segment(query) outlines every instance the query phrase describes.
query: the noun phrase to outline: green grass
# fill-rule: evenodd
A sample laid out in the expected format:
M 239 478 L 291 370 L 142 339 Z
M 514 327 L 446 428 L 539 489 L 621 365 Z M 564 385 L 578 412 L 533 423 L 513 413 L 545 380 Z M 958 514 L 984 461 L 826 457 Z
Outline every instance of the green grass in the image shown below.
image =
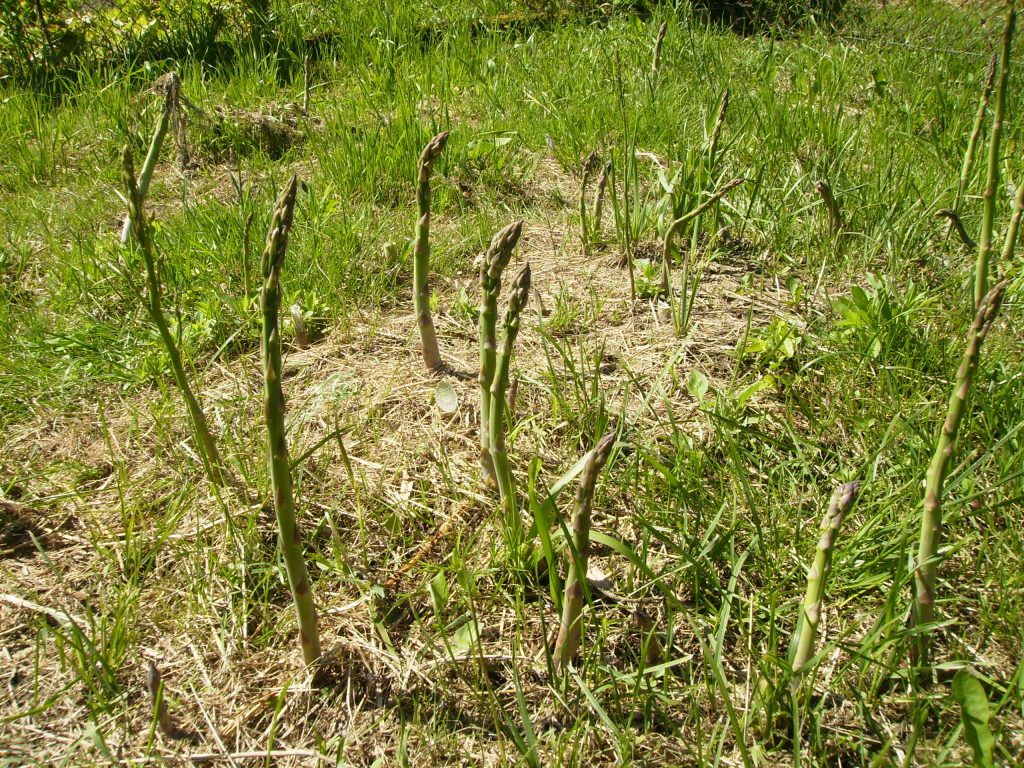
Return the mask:
M 344 2 L 280 11 L 277 46 L 236 40 L 216 57 L 112 66 L 83 74 L 56 96 L 4 83 L 0 101 L 0 419 L 0 594 L 36 604 L 32 610 L 1 600 L 0 749 L 16 761 L 79 765 L 183 753 L 258 753 L 282 764 L 422 765 L 462 754 L 467 764 L 828 765 L 962 765 L 971 758 L 947 679 L 915 689 L 907 662 L 912 553 L 920 525 L 922 483 L 971 319 L 972 257 L 932 214 L 953 204 L 988 57 L 949 26 L 920 32 L 929 50 L 858 40 L 931 6 L 849 16 L 845 37 L 811 27 L 790 35 L 740 37 L 669 8 L 507 26 L 486 22 L 498 7 Z M 617 425 L 622 443 L 597 485 L 590 561 L 610 576 L 619 604 L 590 590 L 579 665 L 559 675 L 549 653 L 559 614 L 535 560 L 507 553 L 496 505 L 477 478 L 475 379 L 448 378 L 460 398 L 457 415 L 441 413 L 419 359 L 411 297 L 416 161 L 425 141 L 444 129 L 452 136 L 433 173 L 432 308 L 445 361 L 474 374 L 478 257 L 497 230 L 519 217 L 526 221 L 516 265 L 530 260 L 546 317 L 527 307 L 512 369 L 521 382 L 507 440 L 525 523 L 569 509 L 582 455 Z M 168 146 L 147 197 L 162 267 L 165 312 L 230 469 L 263 497 L 269 493 L 259 390 L 256 269 L 273 202 L 293 171 L 303 181 L 283 273 L 283 307 L 299 301 L 312 319 L 313 349 L 291 350 L 287 317 L 284 384 L 295 494 L 331 675 L 314 689 L 294 652 L 295 622 L 271 519 L 208 485 L 161 341 L 118 270 L 142 268 L 116 242 L 125 208 L 118 191 L 121 147 L 144 154 L 160 104 L 148 87 L 172 66 L 208 120 L 188 116 L 194 167 L 179 173 Z M 1000 318 L 989 335 L 947 477 L 935 657 L 949 670 L 972 665 L 989 695 L 997 760 L 1021 760 L 1024 590 L 1024 389 L 1018 252 Z M 836 485 L 858 478 L 862 489 L 833 554 L 808 708 L 797 741 L 785 717 L 765 728 L 750 713 L 760 682 L 784 679 L 787 650 L 825 504 Z M 678 239 L 694 299 L 686 324 L 655 300 L 664 230 L 709 191 L 738 176 L 748 179 Z M 615 159 L 619 201 L 606 200 L 602 245 L 583 258 L 578 203 L 583 162 L 592 151 Z M 159 666 L 170 713 L 192 742 L 150 735 L 154 716 L 144 686 L 147 659 Z M 1002 179 L 1024 183 L 1015 149 L 1024 138 L 1015 68 L 1004 123 Z M 638 260 L 652 258 L 651 290 L 630 301 L 623 180 L 629 183 L 629 240 Z M 648 670 L 632 609 L 653 615 L 666 662 Z M 337 32 L 311 62 L 310 113 L 302 116 L 302 37 Z M 977 163 L 961 216 L 973 237 L 980 231 L 984 169 Z M 703 154 L 724 89 L 731 98 L 712 173 L 705 175 Z M 848 232 L 834 236 L 814 183 L 825 180 L 836 194 Z M 669 21 L 658 75 L 649 72 L 654 35 Z M 19 532 L 10 503 L 26 505 L 35 539 Z M 244 282 L 243 227 L 252 213 L 248 296 Z M 1007 226 L 1011 195 L 997 194 L 996 234 Z M 565 530 L 557 526 L 546 543 L 564 552 Z

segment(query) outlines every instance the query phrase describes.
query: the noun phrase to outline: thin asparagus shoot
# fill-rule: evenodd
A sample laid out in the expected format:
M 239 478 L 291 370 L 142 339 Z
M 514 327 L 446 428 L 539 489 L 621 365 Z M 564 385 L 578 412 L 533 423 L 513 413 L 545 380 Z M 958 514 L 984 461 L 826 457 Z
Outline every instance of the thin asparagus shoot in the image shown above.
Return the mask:
M 285 425 L 285 400 L 281 384 L 282 374 L 282 348 L 279 319 L 282 296 L 280 277 L 293 218 L 298 179 L 293 175 L 276 204 L 261 263 L 263 282 L 260 301 L 263 318 L 261 344 L 264 372 L 264 399 L 269 469 L 279 532 L 279 541 L 297 614 L 301 649 L 306 665 L 314 662 L 321 656 L 317 614 L 303 555 L 303 547 L 297 523 L 290 472 L 290 464 Z
M 518 546 L 521 540 L 522 524 L 516 505 L 514 480 L 508 459 L 505 437 L 506 392 L 509 384 L 509 375 L 513 346 L 520 327 L 520 315 L 528 300 L 531 278 L 530 266 L 528 262 L 516 276 L 511 289 L 503 327 L 504 331 L 497 357 L 490 393 L 489 435 L 492 458 L 502 504 L 505 527 L 511 545 Z
M 978 108 L 969 141 L 965 152 L 957 194 L 954 202 L 953 211 L 958 213 L 965 197 L 970 175 L 973 168 L 978 143 L 982 129 L 985 115 L 988 108 L 995 80 L 998 55 L 994 52 L 987 67 L 986 83 L 980 98 Z
M 728 111 L 730 93 L 728 89 L 725 89 L 721 98 L 716 116 L 715 122 L 708 146 L 708 164 L 710 169 L 714 168 L 715 161 L 719 142 L 726 119 Z
M 611 161 L 609 160 L 604 165 L 601 172 L 598 177 L 595 189 L 593 204 L 593 216 L 591 236 L 600 242 L 601 238 L 604 199 L 611 170 Z
M 153 173 L 171 121 L 171 113 L 174 108 L 173 95 L 170 88 L 164 88 L 164 101 L 151 142 L 137 181 L 141 201 L 144 202 L 148 192 Z M 132 235 L 134 224 L 130 214 L 124 221 L 121 234 L 121 242 L 127 244 Z
M 603 436 L 590 454 L 582 472 L 576 497 L 572 525 L 572 559 L 567 570 L 562 616 L 554 650 L 554 663 L 561 669 L 566 669 L 575 657 L 580 647 L 582 624 L 582 613 L 588 561 L 592 506 L 597 479 L 608 460 L 615 442 L 615 431 Z
M 846 515 L 852 507 L 859 491 L 859 482 L 855 481 L 842 485 L 833 493 L 828 510 L 823 520 L 814 560 L 808 572 L 805 596 L 801 605 L 791 647 L 793 652 L 791 689 L 795 694 L 810 661 L 814 655 L 816 634 L 821 615 L 823 599 L 827 581 L 831 568 L 833 548 L 837 534 Z
M 661 58 L 664 42 L 667 32 L 668 24 L 664 20 L 660 26 L 656 36 L 652 58 L 651 71 L 652 75 L 657 75 L 660 68 Z
M 973 377 L 979 363 L 981 347 L 997 315 L 1008 281 L 1003 280 L 992 288 L 982 299 L 968 333 L 965 352 L 957 372 L 953 390 L 947 408 L 946 416 L 936 442 L 934 452 L 926 474 L 924 504 L 917 559 L 914 568 L 914 598 L 911 617 L 912 625 L 919 628 L 929 626 L 935 619 L 935 592 L 939 561 L 942 521 L 942 497 L 948 462 L 952 456 L 958 431 L 965 413 Z M 928 665 L 931 647 L 930 634 L 925 628 L 916 637 L 912 660 L 921 667 Z
M 686 214 L 672 222 L 666 231 L 663 242 L 662 263 L 662 294 L 667 297 L 671 297 L 671 243 L 674 236 L 685 224 L 699 216 L 709 209 L 729 192 L 747 180 L 743 178 L 737 178 L 728 182 L 711 195 L 707 200 Z
M 588 224 L 588 215 L 586 199 L 586 194 L 587 186 L 590 180 L 592 163 L 595 159 L 595 155 L 591 152 L 584 164 L 579 200 L 580 230 L 580 235 L 585 256 L 590 254 L 590 232 Z
M 147 297 L 145 303 L 147 313 L 157 329 L 168 355 L 175 382 L 182 394 L 199 447 L 204 466 L 211 482 L 220 487 L 228 485 L 229 475 L 226 470 L 202 408 L 189 383 L 178 345 L 168 326 L 161 307 L 162 293 L 152 240 L 152 226 L 144 210 L 144 196 L 135 175 L 133 155 L 126 145 L 122 155 L 122 177 L 128 197 L 132 237 L 130 242 L 140 248 L 145 264 Z
M 1014 203 L 1014 207 L 1009 226 L 1005 236 L 1003 249 L 1001 255 L 1001 263 L 1005 265 L 1009 265 L 1013 257 L 1021 219 L 1024 214 L 1024 183 L 1017 186 Z
M 837 235 L 844 231 L 844 222 L 838 202 L 835 197 L 829 184 L 823 180 L 816 183 L 815 188 L 824 201 L 830 217 L 830 227 L 833 235 Z
M 431 212 L 431 192 L 430 181 L 434 162 L 444 149 L 450 133 L 445 131 L 433 137 L 423 149 L 419 159 L 417 193 L 418 216 L 413 257 L 414 304 L 421 341 L 422 355 L 427 369 L 432 372 L 439 371 L 443 367 L 430 310 L 429 261 L 430 252 L 429 235 Z
M 480 425 L 480 457 L 483 479 L 489 487 L 498 488 L 498 481 L 491 452 L 490 427 L 491 389 L 496 369 L 498 300 L 501 288 L 501 277 L 511 258 L 514 249 L 521 235 L 523 222 L 519 220 L 507 226 L 495 234 L 480 263 L 480 277 L 482 298 L 479 317 L 480 361 L 479 383 L 481 420 Z
M 997 190 L 999 185 L 999 177 L 1000 147 L 1003 122 L 1006 109 L 1012 40 L 1016 16 L 1014 4 L 1010 2 L 1002 38 L 1002 49 L 999 66 L 999 71 L 995 94 L 995 110 L 989 146 L 987 181 L 983 196 L 983 208 L 982 227 L 975 270 L 974 301 L 975 309 L 979 310 L 988 289 L 989 262 L 993 250 L 992 239 L 995 216 Z

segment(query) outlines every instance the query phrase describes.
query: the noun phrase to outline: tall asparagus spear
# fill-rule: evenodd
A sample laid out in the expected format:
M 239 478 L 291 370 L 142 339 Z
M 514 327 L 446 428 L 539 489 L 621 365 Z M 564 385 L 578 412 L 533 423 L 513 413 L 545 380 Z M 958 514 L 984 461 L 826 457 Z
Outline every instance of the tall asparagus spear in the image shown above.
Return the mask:
M 987 68 L 986 83 L 979 101 L 978 108 L 969 141 L 965 152 L 957 194 L 952 211 L 958 214 L 965 195 L 967 186 L 974 163 L 976 150 L 995 81 L 996 69 L 998 55 L 993 53 Z
M 430 310 L 429 267 L 429 233 L 431 213 L 431 195 L 430 180 L 434 162 L 444 149 L 450 133 L 445 131 L 433 137 L 422 150 L 419 160 L 417 195 L 418 216 L 414 249 L 413 279 L 414 283 L 414 302 L 424 361 L 429 371 L 436 371 L 443 367 Z
M 137 185 L 140 195 L 140 201 L 144 202 L 158 158 L 170 124 L 171 114 L 174 108 L 173 93 L 172 88 L 164 88 L 164 103 L 153 134 L 148 152 L 139 175 Z M 133 219 L 130 214 L 124 221 L 121 234 L 121 243 L 127 243 L 131 237 L 134 226 Z
M 812 565 L 808 572 L 806 592 L 800 611 L 792 642 L 792 668 L 793 672 L 792 687 L 794 691 L 799 687 L 801 676 L 814 653 L 815 641 L 827 579 L 831 569 L 833 546 L 844 517 L 852 507 L 859 490 L 859 482 L 855 481 L 839 486 L 832 496 L 828 510 L 822 522 L 821 533 Z
M 941 540 L 943 487 L 948 463 L 952 455 L 958 430 L 965 413 L 973 376 L 977 368 L 982 344 L 997 315 L 1008 281 L 1002 280 L 983 297 L 968 333 L 966 349 L 957 373 L 953 391 L 948 404 L 946 417 L 936 443 L 934 453 L 926 474 L 924 506 L 917 559 L 914 570 L 915 593 L 911 619 L 914 627 L 931 624 L 935 620 L 934 598 L 939 561 L 938 552 Z M 917 636 L 914 652 L 916 664 L 927 665 L 930 649 L 930 637 L 925 631 Z
M 597 480 L 611 453 L 615 439 L 615 431 L 605 435 L 591 452 L 582 472 L 575 502 L 574 514 L 572 520 L 572 544 L 576 555 L 568 568 L 563 605 L 563 612 L 554 650 L 555 664 L 561 668 L 566 668 L 578 652 L 581 636 L 581 620 L 584 598 L 583 585 L 586 580 L 588 562 L 592 504 Z
M 508 461 L 505 439 L 505 396 L 509 381 L 509 373 L 513 347 L 520 325 L 520 315 L 528 300 L 531 278 L 530 266 L 528 262 L 517 275 L 513 283 L 504 320 L 504 332 L 497 358 L 490 391 L 490 440 L 491 452 L 504 512 L 506 530 L 513 544 L 518 545 L 521 537 L 521 522 L 516 508 L 514 480 Z
M 1000 146 L 1003 122 L 1006 109 L 1012 40 L 1015 24 L 1015 11 L 1014 4 L 1010 2 L 1002 38 L 1002 49 L 995 95 L 995 110 L 989 146 L 988 169 L 986 185 L 983 195 L 983 211 L 982 226 L 975 271 L 974 302 L 976 310 L 980 310 L 984 298 L 987 293 L 989 262 L 993 250 L 992 239 L 995 215 L 996 193 L 999 183 Z
M 279 533 L 279 541 L 297 614 L 303 660 L 308 664 L 317 660 L 321 653 L 316 609 L 304 561 L 302 543 L 296 519 L 290 472 L 289 454 L 285 429 L 285 401 L 281 385 L 282 365 L 282 349 L 279 325 L 281 298 L 280 277 L 295 207 L 297 178 L 293 175 L 276 204 L 261 263 L 261 271 L 264 282 L 260 297 L 263 316 L 261 347 L 264 370 L 265 417 L 268 439 L 268 460 Z
M 494 235 L 480 265 L 480 276 L 482 296 L 480 311 L 480 350 L 481 358 L 479 379 L 481 420 L 480 425 L 480 438 L 481 446 L 480 457 L 483 476 L 486 484 L 493 488 L 499 486 L 491 453 L 490 422 L 491 388 L 495 372 L 497 348 L 496 327 L 502 274 L 521 235 L 523 221 L 519 220 L 509 225 Z
M 144 211 L 144 196 L 135 176 L 133 156 L 127 145 L 122 154 L 122 175 L 129 202 L 129 219 L 134 238 L 142 253 L 146 269 L 147 313 L 157 329 L 168 355 L 175 381 L 182 394 L 208 476 L 214 484 L 222 487 L 228 485 L 229 477 L 202 408 L 189 383 L 178 346 L 168 326 L 161 307 L 162 292 L 153 249 L 151 224 Z

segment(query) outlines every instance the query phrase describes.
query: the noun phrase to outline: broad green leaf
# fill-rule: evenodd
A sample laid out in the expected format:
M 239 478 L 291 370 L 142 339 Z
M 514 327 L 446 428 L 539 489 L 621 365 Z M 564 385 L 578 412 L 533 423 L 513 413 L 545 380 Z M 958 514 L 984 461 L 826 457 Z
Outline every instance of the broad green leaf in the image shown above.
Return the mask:
M 695 369 L 690 372 L 687 381 L 687 389 L 690 395 L 699 403 L 703 402 L 704 398 L 708 391 L 710 386 L 707 376 Z
M 966 667 L 955 674 L 952 685 L 953 696 L 961 706 L 961 715 L 965 737 L 974 754 L 974 765 L 980 768 L 992 768 L 994 739 L 988 726 L 989 714 L 989 703 L 982 684 Z

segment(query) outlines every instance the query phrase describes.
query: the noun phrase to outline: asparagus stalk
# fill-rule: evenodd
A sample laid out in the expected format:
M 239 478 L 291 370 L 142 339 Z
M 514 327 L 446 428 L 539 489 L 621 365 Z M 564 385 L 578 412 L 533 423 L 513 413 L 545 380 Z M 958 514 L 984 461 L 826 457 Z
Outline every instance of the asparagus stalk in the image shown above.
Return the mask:
M 604 198 L 607 187 L 609 176 L 611 172 L 611 160 L 607 161 L 598 177 L 595 192 L 593 206 L 593 227 L 592 236 L 599 241 L 601 240 Z
M 590 233 L 588 223 L 588 216 L 586 200 L 586 190 L 591 174 L 591 169 L 592 161 L 596 158 L 593 153 L 585 160 L 580 191 L 579 203 L 580 225 L 580 235 L 583 246 L 584 255 L 590 255 Z
M 934 605 L 942 521 L 942 495 L 948 462 L 952 455 L 958 430 L 964 415 L 973 377 L 979 362 L 981 346 L 996 317 L 1008 282 L 1003 280 L 991 289 L 982 299 L 968 333 L 965 352 L 957 372 L 954 388 L 949 401 L 944 422 L 937 439 L 934 452 L 926 474 L 925 495 L 917 561 L 914 568 L 915 593 L 911 618 L 913 627 L 921 627 L 932 623 L 936 617 Z M 930 650 L 930 639 L 926 629 L 918 635 L 915 650 L 915 661 L 921 665 L 927 664 Z
M 1005 264 L 1009 264 L 1013 257 L 1020 223 L 1021 219 L 1024 214 L 1024 183 L 1017 186 L 1015 197 L 1014 207 L 1009 227 L 1005 236 L 1003 249 L 1001 255 L 1001 263 Z
M 730 93 L 726 88 L 721 98 L 716 116 L 714 127 L 708 145 L 708 163 L 709 169 L 713 169 L 716 157 L 718 145 L 722 130 L 724 126 L 728 110 Z
M 999 153 L 1003 122 L 1006 109 L 1012 40 L 1015 24 L 1015 7 L 1010 3 L 1002 38 L 1002 49 L 995 95 L 995 111 L 989 147 L 987 181 L 983 196 L 983 212 L 982 227 L 975 270 L 974 303 L 976 310 L 980 310 L 987 291 L 988 281 L 989 261 L 993 250 L 992 239 L 995 215 L 996 195 L 999 182 Z
M 504 513 L 505 525 L 510 537 L 510 544 L 519 545 L 521 536 L 521 522 L 516 508 L 514 480 L 508 460 L 505 439 L 505 396 L 509 381 L 509 373 L 513 347 L 520 325 L 520 315 L 528 300 L 531 278 L 530 264 L 526 263 L 513 282 L 504 321 L 504 333 L 496 360 L 495 369 L 490 390 L 489 436 L 491 453 Z
M 799 686 L 801 677 L 814 654 L 815 641 L 827 579 L 831 569 L 832 555 L 835 539 L 845 516 L 851 508 L 859 491 L 859 482 L 855 481 L 839 486 L 832 496 L 828 510 L 822 522 L 821 532 L 812 566 L 808 572 L 806 592 L 799 614 L 791 646 L 793 650 L 792 665 L 793 677 L 791 686 L 794 693 Z
M 974 123 L 964 157 L 959 185 L 953 209 L 958 214 L 966 193 L 966 189 L 974 163 L 977 146 L 993 89 L 996 74 L 997 54 L 993 53 L 987 68 L 986 84 L 981 95 Z
M 615 431 L 605 435 L 591 452 L 582 472 L 576 497 L 572 525 L 572 547 L 574 557 L 568 568 L 565 589 L 561 622 L 554 649 L 555 664 L 564 670 L 577 655 L 581 638 L 581 622 L 589 552 L 589 540 L 591 524 L 591 509 L 597 480 L 610 455 L 615 439 Z
M 666 36 L 668 26 L 667 22 L 663 21 L 660 26 L 656 36 L 652 59 L 651 70 L 652 75 L 657 75 L 660 68 L 661 57 L 664 40 Z
M 842 232 L 844 228 L 844 224 L 839 205 L 828 183 L 824 181 L 820 181 L 814 186 L 822 198 L 829 213 L 831 231 L 835 236 Z
M 291 483 L 289 455 L 285 429 L 285 401 L 281 385 L 282 367 L 282 348 L 279 324 L 281 297 L 280 276 L 293 217 L 298 179 L 293 175 L 277 202 L 261 260 L 261 271 L 264 282 L 260 297 L 263 319 L 261 344 L 264 370 L 265 417 L 268 439 L 268 461 L 279 532 L 279 541 L 297 614 L 303 658 L 307 665 L 317 660 L 321 653 L 316 609 L 303 557 L 302 542 L 297 524 Z
M 671 297 L 671 269 L 670 265 L 671 257 L 671 242 L 673 237 L 685 224 L 699 216 L 708 210 L 731 190 L 745 182 L 745 178 L 737 178 L 728 182 L 715 192 L 704 202 L 686 214 L 672 222 L 666 232 L 663 243 L 662 276 L 662 294 L 667 297 Z
M 200 404 L 192 390 L 187 377 L 179 348 L 168 326 L 161 307 L 161 288 L 153 249 L 151 225 L 144 211 L 144 195 L 135 175 L 133 155 L 126 145 L 122 157 L 122 175 L 129 202 L 129 220 L 134 237 L 132 241 L 140 248 L 145 263 L 147 296 L 146 310 L 156 328 L 167 351 L 175 381 L 182 394 L 208 476 L 215 485 L 222 487 L 228 485 L 228 475 Z
M 414 302 L 424 362 L 429 371 L 437 371 L 443 368 L 430 311 L 430 292 L 428 279 L 429 269 L 429 233 L 431 213 L 431 196 L 430 179 L 434 162 L 444 149 L 450 133 L 445 131 L 433 137 L 422 150 L 419 160 L 417 196 L 418 216 L 414 249 L 413 279 L 414 283 Z
M 480 348 L 480 369 L 479 378 L 481 419 L 480 426 L 480 459 L 484 481 L 489 487 L 497 488 L 498 482 L 491 453 L 490 428 L 491 387 L 493 382 L 496 364 L 497 346 L 496 326 L 498 313 L 498 299 L 501 287 L 501 277 L 511 258 L 512 253 L 520 237 L 523 221 L 516 221 L 494 235 L 480 265 L 480 276 L 482 297 L 479 322 Z
M 172 89 L 165 87 L 165 94 L 164 103 L 152 137 L 150 146 L 137 181 L 141 201 L 145 201 L 156 164 L 170 124 L 171 113 L 174 108 L 174 101 Z M 130 214 L 124 221 L 121 234 L 121 243 L 127 243 L 131 237 L 135 225 Z

